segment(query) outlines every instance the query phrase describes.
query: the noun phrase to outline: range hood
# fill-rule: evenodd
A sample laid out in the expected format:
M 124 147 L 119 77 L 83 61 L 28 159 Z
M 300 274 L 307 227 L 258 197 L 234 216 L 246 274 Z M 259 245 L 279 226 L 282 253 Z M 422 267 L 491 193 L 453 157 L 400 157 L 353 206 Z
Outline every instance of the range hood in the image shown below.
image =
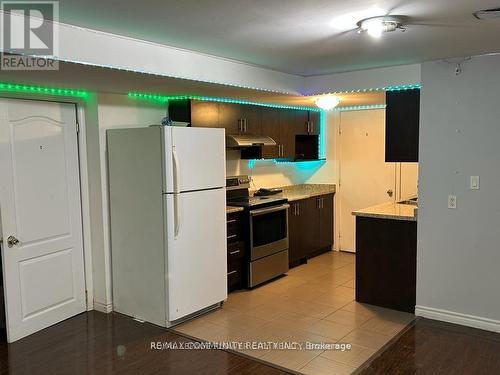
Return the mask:
M 256 146 L 275 146 L 276 142 L 271 138 L 267 136 L 242 134 L 240 135 L 226 135 L 226 148 L 242 148 Z

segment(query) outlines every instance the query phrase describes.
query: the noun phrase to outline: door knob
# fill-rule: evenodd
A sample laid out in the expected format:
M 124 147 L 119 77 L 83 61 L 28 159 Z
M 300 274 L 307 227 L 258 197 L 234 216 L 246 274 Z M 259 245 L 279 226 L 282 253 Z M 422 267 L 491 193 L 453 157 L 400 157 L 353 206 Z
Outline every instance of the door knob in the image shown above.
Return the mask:
M 19 244 L 19 240 L 15 237 L 13 236 L 9 236 L 7 239 L 7 244 L 9 248 L 13 248 L 12 247 Z
M 388 196 L 391 197 L 393 196 L 393 190 L 391 189 L 390 188 L 387 192 Z

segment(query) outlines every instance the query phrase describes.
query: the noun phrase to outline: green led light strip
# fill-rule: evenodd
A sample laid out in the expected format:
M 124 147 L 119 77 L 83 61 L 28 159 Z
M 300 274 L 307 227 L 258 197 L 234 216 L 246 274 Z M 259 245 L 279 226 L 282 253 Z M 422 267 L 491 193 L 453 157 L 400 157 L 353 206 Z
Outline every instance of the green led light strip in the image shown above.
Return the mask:
M 40 94 L 50 95 L 67 96 L 80 97 L 85 98 L 90 94 L 86 91 L 79 90 L 60 88 L 56 88 L 36 86 L 26 85 L 22 84 L 8 83 L 0 82 L 0 91 Z
M 236 99 L 215 97 L 201 96 L 184 95 L 178 96 L 166 96 L 154 94 L 141 93 L 133 92 L 129 92 L 128 96 L 132 98 L 156 101 L 157 102 L 162 102 L 166 103 L 170 100 L 184 100 L 188 99 L 205 101 L 209 101 L 227 103 L 248 105 L 252 105 L 264 107 L 275 108 L 289 109 L 300 110 L 305 110 L 317 112 L 322 111 L 318 108 L 312 107 L 299 106 L 295 106 L 276 104 L 265 103 L 241 100 Z
M 249 169 L 253 169 L 257 163 L 267 164 L 272 163 L 276 165 L 287 165 L 292 166 L 299 169 L 306 170 L 312 170 L 326 163 L 326 159 L 310 160 L 303 160 L 291 161 L 276 159 L 253 159 L 248 161 L 248 165 L 247 163 Z

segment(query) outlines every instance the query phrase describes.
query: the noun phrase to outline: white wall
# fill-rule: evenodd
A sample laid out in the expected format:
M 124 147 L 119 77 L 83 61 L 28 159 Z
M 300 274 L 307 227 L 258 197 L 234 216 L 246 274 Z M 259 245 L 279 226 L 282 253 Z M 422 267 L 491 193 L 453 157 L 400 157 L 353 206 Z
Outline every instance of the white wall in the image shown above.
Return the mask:
M 417 84 L 421 82 L 420 64 L 413 64 L 382 68 L 362 70 L 358 71 L 307 77 L 305 78 L 303 94 L 307 95 L 311 95 L 332 92 L 336 92 L 356 90 L 361 90 L 369 88 L 382 88 L 388 86 L 393 86 L 411 84 Z
M 500 247 L 499 243 L 500 223 L 500 107 L 499 103 L 500 75 L 500 55 L 476 57 L 463 65 L 461 75 L 456 76 L 452 65 L 442 62 L 431 62 L 423 64 L 422 71 L 423 87 L 421 96 L 419 203 L 417 266 L 417 313 L 428 317 L 460 323 L 500 332 Z M 469 177 L 478 174 L 481 178 L 481 188 L 477 191 L 469 191 Z M 449 194 L 457 195 L 457 209 L 447 209 L 447 198 Z
M 304 78 L 300 76 L 284 73 L 214 56 L 136 39 L 71 25 L 59 23 L 59 47 L 58 60 L 85 64 L 94 66 L 109 67 L 157 75 L 230 85 L 281 92 L 298 93 L 303 86 Z M 2 18 L 4 12 L 0 11 Z

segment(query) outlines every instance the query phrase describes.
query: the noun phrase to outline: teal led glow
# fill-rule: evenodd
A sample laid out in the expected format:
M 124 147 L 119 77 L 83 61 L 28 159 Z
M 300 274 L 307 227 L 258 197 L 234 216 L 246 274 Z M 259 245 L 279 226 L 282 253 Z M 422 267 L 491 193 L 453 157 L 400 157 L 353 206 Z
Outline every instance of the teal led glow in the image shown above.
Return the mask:
M 256 159 L 248 160 L 248 168 L 253 169 L 257 163 L 263 163 L 261 164 L 268 163 L 266 164 L 272 163 L 276 165 L 287 165 L 292 166 L 298 169 L 305 170 L 309 170 L 320 167 L 322 165 L 326 162 L 326 159 L 322 158 L 318 160 L 308 160 L 304 161 L 298 160 L 296 161 L 280 159 Z
M 22 84 L 8 83 L 0 82 L 0 91 L 14 92 L 21 93 L 41 94 L 50 95 L 66 96 L 79 97 L 86 98 L 89 94 L 87 91 L 71 89 L 61 88 L 56 88 L 37 86 L 26 85 Z
M 318 150 L 318 154 L 320 159 L 326 158 L 326 144 L 325 133 L 326 115 L 325 111 L 322 110 L 320 113 L 320 123 L 319 140 L 318 145 L 319 149 Z
M 350 111 L 369 110 L 380 109 L 384 109 L 386 108 L 386 104 L 373 104 L 371 105 L 365 105 L 351 106 L 337 107 L 333 110 L 336 111 Z
M 407 85 L 387 86 L 382 90 L 387 91 L 401 91 L 417 89 L 421 89 L 423 85 L 419 84 L 409 84 Z
M 305 110 L 317 112 L 322 111 L 318 108 L 314 107 L 299 106 L 295 106 L 276 104 L 257 102 L 241 100 L 229 98 L 214 97 L 204 96 L 184 95 L 174 96 L 168 96 L 153 94 L 132 92 L 128 92 L 128 96 L 132 98 L 155 101 L 156 102 L 162 102 L 166 103 L 170 100 L 184 100 L 188 99 L 205 101 L 209 101 L 227 103 L 237 104 L 250 105 L 273 108 L 289 109 L 298 110 Z

